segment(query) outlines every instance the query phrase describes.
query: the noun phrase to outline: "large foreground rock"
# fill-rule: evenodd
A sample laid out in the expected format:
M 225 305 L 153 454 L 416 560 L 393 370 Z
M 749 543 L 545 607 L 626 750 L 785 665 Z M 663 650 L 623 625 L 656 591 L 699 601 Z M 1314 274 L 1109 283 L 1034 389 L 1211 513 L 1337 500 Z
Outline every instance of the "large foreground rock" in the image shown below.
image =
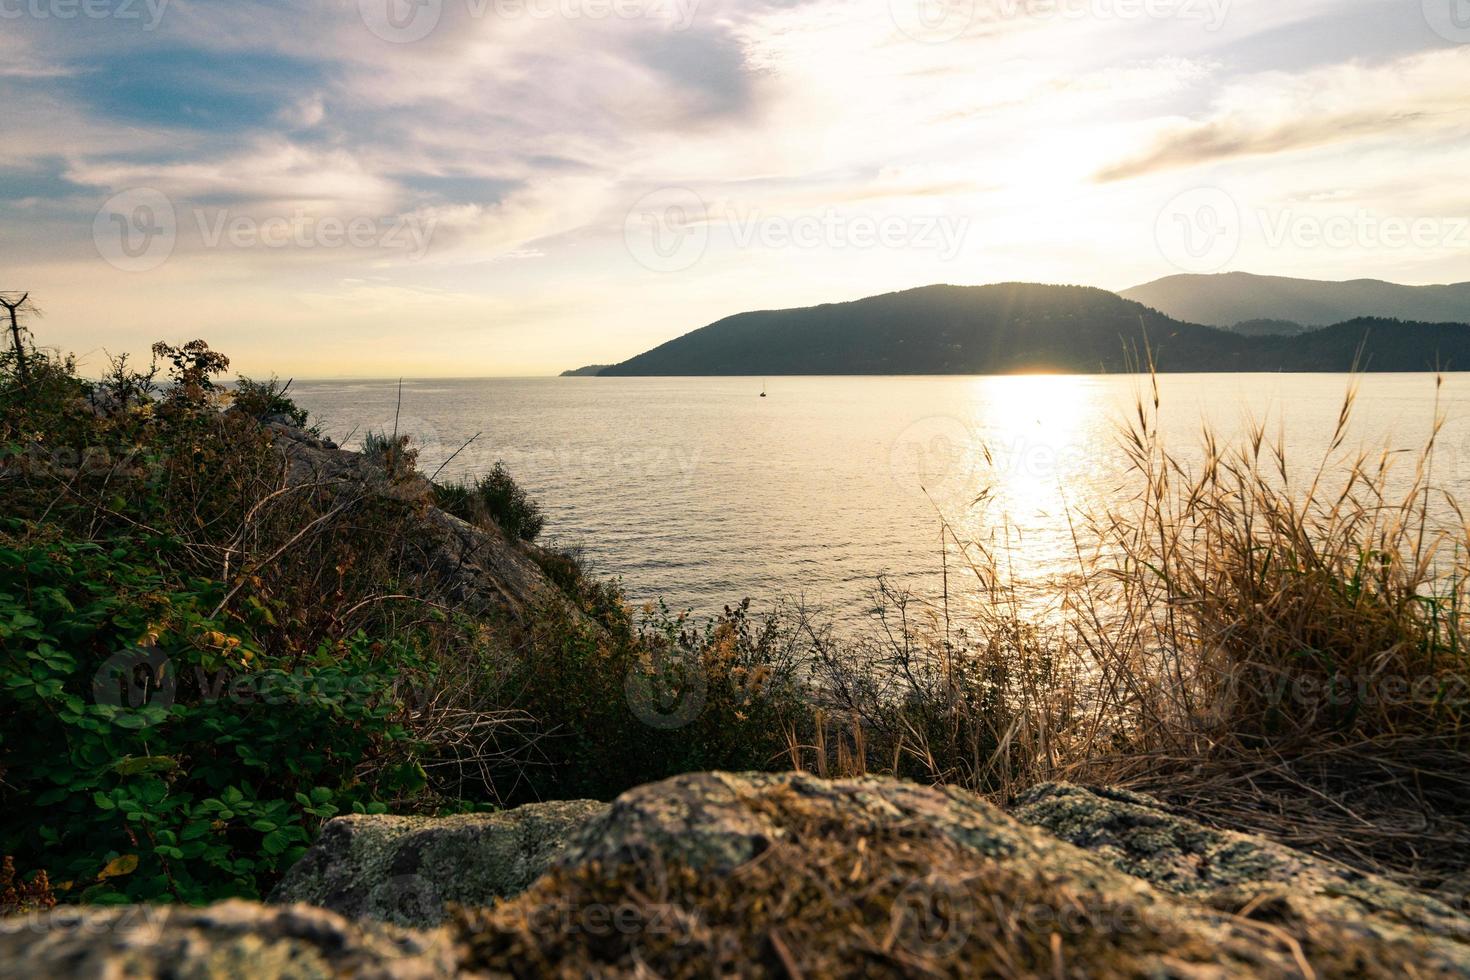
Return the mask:
M 632 790 L 576 834 L 554 870 L 514 902 L 462 916 L 456 924 L 469 967 L 518 975 L 699 977 L 715 973 L 770 976 L 1324 977 L 1470 975 L 1470 947 L 1460 940 L 1467 922 L 1446 906 L 1405 914 L 1411 903 L 1389 899 L 1393 885 L 1364 878 L 1363 891 L 1381 898 L 1363 903 L 1322 893 L 1295 904 L 1203 901 L 1128 872 L 1112 852 L 1094 856 L 1040 827 L 1027 826 L 969 793 L 877 779 L 826 781 L 801 774 L 695 774 Z M 1263 876 L 1285 870 L 1270 861 L 1259 862 Z M 1232 878 L 1247 879 L 1244 863 Z
M 327 911 L 303 907 L 277 908 L 233 900 L 204 909 L 153 907 L 58 909 L 46 914 L 0 919 L 0 979 L 13 980 L 44 978 L 197 980 L 261 978 L 265 980 L 318 980 L 347 976 L 371 980 L 426 980 L 457 975 L 454 956 L 444 931 L 414 933 L 387 926 L 356 924 Z
M 277 903 L 309 903 L 349 916 L 412 926 L 436 926 L 447 919 L 446 902 L 479 907 L 519 894 L 542 875 L 563 850 L 568 834 L 608 808 L 606 804 L 586 800 L 531 804 L 505 812 L 437 818 L 351 815 L 329 820 L 316 844 L 292 867 L 270 898 Z
M 464 976 L 692 978 L 714 976 L 801 977 L 1413 977 L 1470 975 L 1469 923 L 1447 905 L 1256 839 L 1222 834 L 1165 814 L 1148 798 L 1052 785 L 1027 796 L 1019 820 L 964 792 L 878 779 L 826 781 L 802 774 L 704 774 L 680 777 L 632 790 L 604 809 L 591 805 L 546 874 L 517 896 L 486 908 L 460 908 L 447 927 L 413 933 L 294 906 L 277 909 L 234 903 L 201 912 L 177 912 L 149 935 L 105 912 L 101 940 L 50 912 L 21 927 L 0 925 L 0 962 L 26 968 L 18 975 L 191 977 L 230 976 L 426 975 L 452 968 Z M 342 822 L 348 837 L 318 854 L 414 854 L 420 878 L 448 883 L 460 872 L 452 856 L 476 843 L 463 818 L 416 823 L 362 851 L 364 823 Z M 362 863 L 358 881 L 392 880 L 393 861 Z M 305 868 L 297 883 L 324 880 Z

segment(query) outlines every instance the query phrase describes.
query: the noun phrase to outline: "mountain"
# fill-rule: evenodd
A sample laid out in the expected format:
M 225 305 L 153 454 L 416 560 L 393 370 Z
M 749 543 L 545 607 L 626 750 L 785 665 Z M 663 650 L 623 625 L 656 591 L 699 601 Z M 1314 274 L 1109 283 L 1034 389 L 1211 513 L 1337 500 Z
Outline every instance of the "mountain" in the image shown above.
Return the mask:
M 1251 371 L 1346 371 L 1362 347 L 1362 364 L 1369 370 L 1415 371 L 1450 366 L 1470 368 L 1470 327 L 1459 324 L 1406 323 L 1362 318 L 1295 336 L 1251 336 L 1176 320 L 1105 290 L 1085 287 L 1009 283 L 986 287 L 930 286 L 844 303 L 789 310 L 742 313 L 716 322 L 603 371 L 600 376 L 995 374 L 1047 371 L 1089 373 L 1133 371 L 1150 349 L 1159 370 L 1182 372 Z
M 1336 282 L 1230 273 L 1217 275 L 1177 275 L 1125 290 L 1120 295 L 1184 321 L 1226 327 L 1246 321 L 1279 320 L 1317 327 L 1366 316 L 1435 322 L 1470 322 L 1470 284 L 1409 286 L 1368 279 Z
M 575 369 L 564 371 L 560 374 L 560 377 L 582 377 L 597 376 L 609 366 L 594 364 Z

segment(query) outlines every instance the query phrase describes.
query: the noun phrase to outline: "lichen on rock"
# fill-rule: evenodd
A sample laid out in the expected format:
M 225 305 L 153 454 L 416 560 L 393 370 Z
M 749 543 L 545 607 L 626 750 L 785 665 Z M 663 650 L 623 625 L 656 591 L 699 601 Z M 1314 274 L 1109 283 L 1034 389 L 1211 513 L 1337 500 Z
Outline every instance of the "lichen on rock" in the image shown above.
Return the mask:
M 1018 820 L 1043 828 L 1124 872 L 1169 892 L 1226 910 L 1272 906 L 1304 920 L 1337 922 L 1346 928 L 1370 928 L 1397 924 L 1470 943 L 1470 919 L 1438 899 L 1394 882 L 1281 845 L 1262 837 L 1215 829 L 1168 812 L 1160 802 L 1144 795 L 1106 788 L 1087 788 L 1066 784 L 1044 784 L 1021 795 L 1012 811 Z
M 314 904 L 350 917 L 372 919 L 407 926 L 437 925 L 447 919 L 446 902 L 477 906 L 517 895 L 538 878 L 562 851 L 569 833 L 607 808 L 605 804 L 589 801 L 563 801 L 527 805 L 503 812 L 461 815 L 443 818 L 350 815 L 329 820 L 315 845 L 293 866 L 271 896 L 274 902 Z

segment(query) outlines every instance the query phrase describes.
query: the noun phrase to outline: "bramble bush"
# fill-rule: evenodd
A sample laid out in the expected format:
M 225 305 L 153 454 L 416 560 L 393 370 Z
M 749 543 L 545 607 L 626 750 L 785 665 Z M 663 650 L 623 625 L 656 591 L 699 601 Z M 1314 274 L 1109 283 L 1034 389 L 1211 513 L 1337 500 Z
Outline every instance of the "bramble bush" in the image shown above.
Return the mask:
M 4 770 L 6 806 L 0 819 L 0 853 L 17 856 L 25 867 L 47 867 L 54 888 L 67 900 L 201 902 L 229 896 L 259 897 L 305 849 L 323 820 L 340 812 L 382 812 L 386 801 L 423 788 L 413 740 L 399 718 L 399 677 L 417 666 L 413 651 L 353 636 L 289 663 L 260 647 L 244 621 L 209 616 L 221 587 L 208 581 L 168 582 L 157 567 L 175 542 L 163 539 L 82 542 L 58 536 L 40 537 L 12 518 L 0 526 L 0 689 L 7 707 L 0 719 L 0 764 Z

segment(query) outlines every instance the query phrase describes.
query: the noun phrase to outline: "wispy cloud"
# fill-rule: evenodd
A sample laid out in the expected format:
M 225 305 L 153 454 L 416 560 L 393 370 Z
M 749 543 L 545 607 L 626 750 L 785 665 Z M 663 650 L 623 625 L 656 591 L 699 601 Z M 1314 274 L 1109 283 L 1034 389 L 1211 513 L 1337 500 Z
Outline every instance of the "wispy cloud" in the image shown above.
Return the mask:
M 1400 140 L 1428 132 L 1465 133 L 1470 114 L 1470 47 L 1414 55 L 1383 66 L 1341 65 L 1299 74 L 1272 72 L 1235 81 L 1217 97 L 1207 118 L 1166 124 L 1152 146 L 1143 153 L 1103 169 L 1098 178 L 1109 182 L 1161 171 L 1241 157 L 1283 153 L 1372 139 Z

